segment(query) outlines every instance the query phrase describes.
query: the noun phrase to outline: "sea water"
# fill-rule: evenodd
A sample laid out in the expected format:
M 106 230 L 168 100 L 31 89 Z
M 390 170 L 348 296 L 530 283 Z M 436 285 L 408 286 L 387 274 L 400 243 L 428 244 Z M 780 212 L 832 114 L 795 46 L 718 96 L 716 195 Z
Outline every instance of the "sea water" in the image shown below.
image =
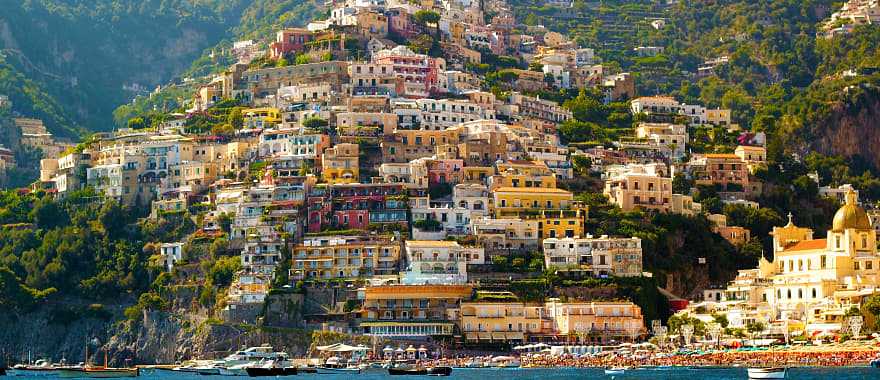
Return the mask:
M 602 368 L 497 368 L 463 369 L 455 368 L 449 378 L 465 380 L 545 380 L 568 379 L 683 379 L 690 380 L 705 379 L 720 380 L 735 379 L 740 380 L 748 378 L 746 368 L 723 368 L 701 369 L 675 368 L 661 369 L 639 368 L 625 371 L 623 375 L 607 376 Z M 787 374 L 787 379 L 807 380 L 822 379 L 845 380 L 880 379 L 880 368 L 866 367 L 836 367 L 830 368 L 808 367 L 791 368 Z M 391 378 L 384 369 L 370 369 L 358 374 L 302 374 L 287 378 L 296 379 L 319 378 L 323 380 L 371 380 Z M 212 379 L 223 380 L 232 380 L 236 377 L 208 376 L 164 370 L 144 369 L 139 378 L 153 380 L 208 380 Z M 418 378 L 432 379 L 434 377 L 414 376 L 393 376 L 398 380 Z M 17 379 L 27 379 L 22 377 Z

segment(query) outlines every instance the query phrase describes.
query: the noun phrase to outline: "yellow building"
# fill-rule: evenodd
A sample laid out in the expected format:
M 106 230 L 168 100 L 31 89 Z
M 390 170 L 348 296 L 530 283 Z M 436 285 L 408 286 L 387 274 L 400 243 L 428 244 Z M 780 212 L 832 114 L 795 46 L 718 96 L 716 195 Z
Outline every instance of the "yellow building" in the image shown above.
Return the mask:
M 260 108 L 251 108 L 243 110 L 242 113 L 244 120 L 244 127 L 252 129 L 264 129 L 274 127 L 282 122 L 280 110 L 272 107 L 262 107 Z
M 357 183 L 359 180 L 359 147 L 357 144 L 345 143 L 341 143 L 325 150 L 322 156 L 322 177 L 326 183 L 332 184 L 345 183 Z
M 364 276 L 396 275 L 401 248 L 399 241 L 383 240 L 372 241 L 353 237 L 337 236 L 307 238 L 300 244 L 296 245 L 292 251 L 291 276 L 296 279 L 316 279 L 349 278 Z
M 543 163 L 521 160 L 512 160 L 512 161 L 497 164 L 498 174 L 492 177 L 492 189 L 503 187 L 528 188 L 557 188 L 557 183 L 555 174 Z
M 458 311 L 461 299 L 470 299 L 473 288 L 469 285 L 386 285 L 368 287 L 359 292 L 364 302 L 361 312 L 361 327 L 366 335 L 402 338 L 422 338 L 442 335 L 451 336 L 453 332 L 454 322 L 459 317 L 453 313 Z
M 851 189 L 846 195 L 846 202 L 835 214 L 831 228 L 824 239 L 814 239 L 812 229 L 795 226 L 790 215 L 788 225 L 773 228 L 773 260 L 760 259 L 757 268 L 739 271 L 738 275 L 727 287 L 720 302 L 701 305 L 705 308 L 720 314 L 726 314 L 732 327 L 744 327 L 748 322 L 766 320 L 804 322 L 807 335 L 825 331 L 840 331 L 844 328 L 846 312 L 853 307 L 859 307 L 864 299 L 876 293 L 880 285 L 880 254 L 878 254 L 876 233 L 865 210 L 857 205 L 855 194 Z
M 520 212 L 534 210 L 552 210 L 567 209 L 572 205 L 573 195 L 571 192 L 556 188 L 534 188 L 498 187 L 492 193 L 492 205 L 494 214 L 498 217 L 509 215 L 518 215 Z
M 527 219 L 536 219 L 538 223 L 539 238 L 572 237 L 581 237 L 585 236 L 585 225 L 588 214 L 588 207 L 577 202 L 574 202 L 571 210 L 543 210 L 538 214 L 534 216 L 523 216 Z
M 461 303 L 459 327 L 465 341 L 470 343 L 481 342 L 506 342 L 513 343 L 526 341 L 529 335 L 540 335 L 544 333 L 546 322 L 543 317 L 543 305 L 529 305 L 519 302 L 468 301 Z

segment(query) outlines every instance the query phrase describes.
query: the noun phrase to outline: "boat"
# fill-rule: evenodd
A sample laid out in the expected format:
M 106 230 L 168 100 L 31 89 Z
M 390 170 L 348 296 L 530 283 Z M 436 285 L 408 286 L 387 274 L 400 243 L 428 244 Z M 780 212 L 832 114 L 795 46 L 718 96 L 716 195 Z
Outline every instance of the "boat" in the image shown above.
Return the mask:
M 297 367 L 298 373 L 303 373 L 314 374 L 318 373 L 317 370 L 317 368 L 313 367 Z
M 388 369 L 389 375 L 415 375 L 438 376 L 450 376 L 452 371 L 452 367 L 441 366 L 436 367 L 417 367 L 403 368 L 405 367 L 390 368 Z
M 772 367 L 768 368 L 748 368 L 747 370 L 749 379 L 785 379 L 787 371 L 787 368 L 781 367 Z
M 86 367 L 78 368 L 70 367 L 68 368 L 63 368 L 58 370 L 58 376 L 64 378 L 111 378 L 134 377 L 139 377 L 139 368 L 120 368 L 98 367 Z
M 108 367 L 108 357 L 106 349 L 104 355 L 104 366 L 95 366 L 87 364 L 83 366 L 69 367 L 60 367 L 57 369 L 59 377 L 66 378 L 110 378 L 137 377 L 141 374 L 138 368 L 116 368 Z M 86 347 L 86 353 L 85 357 L 88 358 L 88 347 Z
M 357 367 L 331 367 L 319 366 L 315 367 L 316 373 L 321 374 L 328 374 L 349 373 L 360 373 L 361 369 Z
M 229 367 L 222 367 L 219 371 L 219 375 L 224 376 L 248 376 L 247 368 L 253 365 L 252 363 L 247 363 L 245 364 L 240 364 Z
M 437 366 L 435 367 L 428 367 L 427 369 L 429 377 L 430 376 L 450 376 L 452 371 L 452 368 L 447 366 Z
M 247 375 L 251 377 L 264 377 L 269 376 L 273 377 L 278 376 L 292 376 L 298 374 L 298 368 L 294 367 L 272 367 L 252 366 L 246 368 Z
M 427 375 L 427 368 L 414 368 L 416 367 L 408 368 L 398 367 L 396 368 L 388 368 L 389 375 Z
M 58 367 L 47 360 L 40 359 L 32 364 L 19 364 L 6 371 L 8 376 L 53 376 L 57 375 Z
M 327 359 L 323 365 L 316 367 L 317 373 L 322 374 L 347 373 L 360 373 L 362 369 L 357 366 L 346 365 L 341 358 L 333 356 Z
M 610 376 L 619 375 L 623 375 L 628 368 L 624 367 L 613 367 L 609 368 L 606 368 L 604 371 L 605 375 L 612 375 Z
M 516 357 L 508 356 L 500 356 L 498 357 L 492 358 L 491 362 L 492 363 L 486 366 L 490 366 L 500 368 L 516 368 L 520 367 L 521 363 Z

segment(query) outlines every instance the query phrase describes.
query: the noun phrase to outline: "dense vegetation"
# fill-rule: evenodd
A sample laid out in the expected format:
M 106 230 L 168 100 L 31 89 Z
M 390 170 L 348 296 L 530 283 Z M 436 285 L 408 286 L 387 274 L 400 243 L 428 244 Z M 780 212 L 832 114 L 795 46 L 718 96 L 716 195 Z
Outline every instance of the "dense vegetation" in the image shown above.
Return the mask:
M 103 0 L 89 1 L 29 0 L 6 4 L 0 16 L 0 25 L 8 31 L 0 41 L 0 94 L 8 95 L 18 113 L 43 119 L 51 131 L 63 136 L 78 137 L 86 131 L 107 130 L 113 126 L 112 114 L 115 107 L 172 79 L 204 74 L 216 68 L 231 63 L 227 49 L 239 38 L 270 37 L 270 31 L 280 26 L 301 24 L 321 9 L 314 2 L 302 0 L 271 1 L 267 0 L 157 0 L 137 1 Z M 174 108 L 178 103 L 176 96 L 159 99 L 144 107 Z M 217 53 L 210 57 L 212 46 Z

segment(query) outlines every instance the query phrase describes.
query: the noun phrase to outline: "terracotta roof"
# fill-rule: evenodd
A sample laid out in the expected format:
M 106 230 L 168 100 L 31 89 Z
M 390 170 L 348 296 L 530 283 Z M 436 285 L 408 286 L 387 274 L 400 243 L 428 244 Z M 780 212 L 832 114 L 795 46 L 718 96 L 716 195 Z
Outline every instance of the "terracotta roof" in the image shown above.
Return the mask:
M 827 245 L 827 239 L 816 239 L 812 240 L 806 240 L 795 243 L 785 246 L 784 251 L 800 251 L 811 250 L 824 249 Z

